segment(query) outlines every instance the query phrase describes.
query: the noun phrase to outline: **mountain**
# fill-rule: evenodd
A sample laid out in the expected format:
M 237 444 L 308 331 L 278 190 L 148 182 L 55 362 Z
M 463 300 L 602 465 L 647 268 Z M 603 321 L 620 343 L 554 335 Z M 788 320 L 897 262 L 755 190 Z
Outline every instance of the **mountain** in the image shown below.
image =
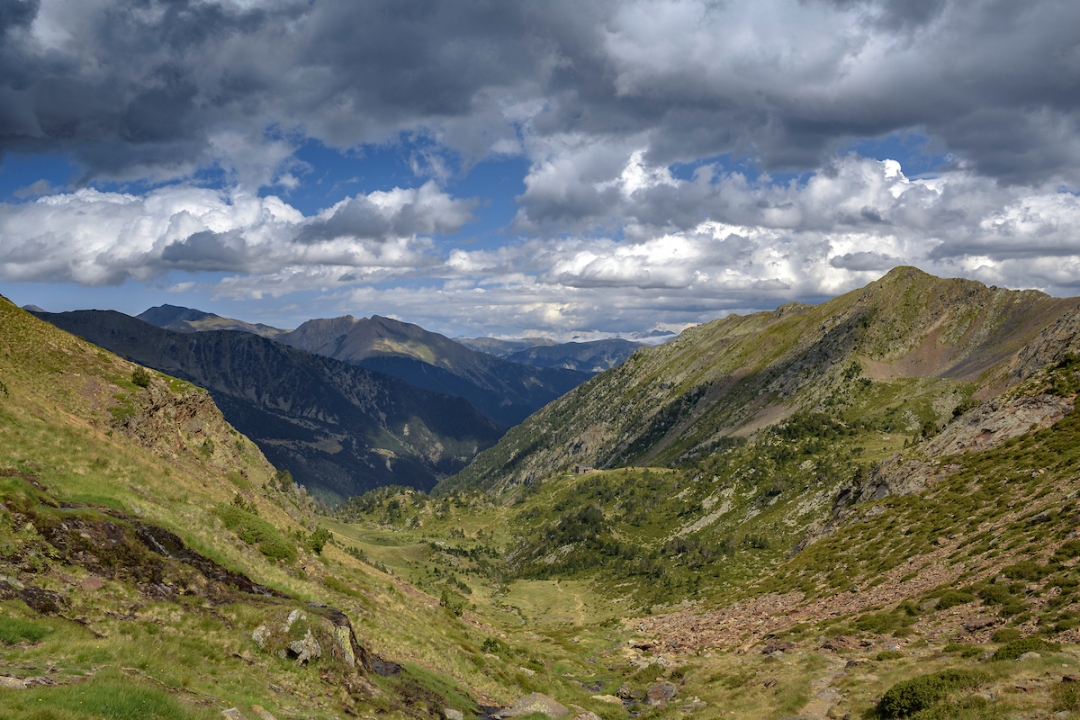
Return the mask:
M 417 387 L 466 399 L 483 414 L 502 427 L 512 427 L 540 408 L 588 379 L 590 374 L 571 370 L 551 368 L 533 368 L 472 350 L 442 335 L 430 332 L 416 325 L 378 316 L 360 319 L 345 315 L 339 318 L 310 320 L 292 331 L 275 337 L 276 341 L 317 354 L 391 375 Z
M 639 343 L 616 338 L 596 341 L 559 343 L 545 338 L 524 338 L 520 340 L 503 340 L 495 338 L 484 337 L 480 338 L 455 338 L 455 341 L 471 349 L 508 360 L 536 367 L 569 369 L 589 373 L 598 373 L 622 363 L 640 347 Z
M 582 372 L 598 373 L 621 364 L 641 346 L 637 343 L 615 338 L 581 343 L 573 342 L 547 346 L 536 346 L 510 354 L 506 359 L 511 361 L 538 367 L 554 367 L 575 370 Z
M 551 346 L 558 345 L 556 341 L 540 337 L 530 337 L 514 340 L 507 340 L 489 337 L 470 338 L 458 337 L 453 340 L 475 351 L 487 353 L 506 360 L 511 355 L 535 347 Z
M 1039 292 L 989 288 L 975 281 L 937 279 L 914 268 L 896 268 L 879 281 L 815 307 L 794 303 L 745 317 L 735 315 L 686 330 L 677 339 L 657 348 L 643 350 L 530 417 L 448 483 L 447 487 L 499 488 L 536 480 L 579 464 L 609 467 L 644 464 L 675 465 L 687 463 L 802 410 L 839 411 L 855 406 L 866 407 L 887 429 L 917 432 L 923 423 L 940 424 L 963 398 L 987 399 L 1016 382 L 1009 370 L 1039 333 L 1080 306 L 1080 299 L 1055 299 Z
M 257 443 L 270 460 L 327 501 L 335 502 L 381 485 L 396 484 L 426 488 L 465 465 L 479 451 L 496 441 L 501 432 L 463 400 L 418 389 L 393 378 L 276 343 L 248 332 L 216 331 L 177 334 L 113 311 L 80 311 L 59 314 L 41 313 L 37 316 L 114 353 L 208 389 L 229 422 Z
M 212 330 L 234 330 L 248 332 L 272 339 L 287 331 L 262 324 L 253 324 L 194 309 L 165 304 L 151 308 L 136 316 L 139 319 L 161 328 L 178 332 L 192 332 Z

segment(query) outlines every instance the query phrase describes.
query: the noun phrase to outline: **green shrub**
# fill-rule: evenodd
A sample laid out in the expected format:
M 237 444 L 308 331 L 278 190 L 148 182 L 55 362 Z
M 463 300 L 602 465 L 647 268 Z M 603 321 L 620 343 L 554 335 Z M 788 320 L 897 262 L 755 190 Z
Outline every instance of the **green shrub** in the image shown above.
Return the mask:
M 889 650 L 879 652 L 876 657 L 876 661 L 885 661 L 899 659 L 905 657 L 904 653 L 897 651 L 887 651 Z
M 151 375 L 147 370 L 141 367 L 137 367 L 132 373 L 131 380 L 133 384 L 139 387 L 144 388 L 149 387 L 151 380 Z
M 957 653 L 964 658 L 970 658 L 978 656 L 982 654 L 983 650 L 982 646 L 950 642 L 944 646 L 944 652 L 949 653 Z
M 228 529 L 232 531 L 244 542 L 257 547 L 260 553 L 271 559 L 293 561 L 298 557 L 295 547 L 278 533 L 271 524 L 236 505 L 221 506 L 217 512 Z
M 307 540 L 307 547 L 316 554 L 320 554 L 325 546 L 331 538 L 330 532 L 319 525 Z
M 970 592 L 962 590 L 947 590 L 940 598 L 936 606 L 936 610 L 945 610 L 953 607 L 971 602 L 975 600 L 975 595 Z
M 6 616 L 0 616 L 0 642 L 8 644 L 15 644 L 23 641 L 38 642 L 52 632 L 51 628 L 33 622 Z
M 1060 644 L 1049 642 L 1040 638 L 1033 637 L 1029 637 L 1010 642 L 997 650 L 991 658 L 993 660 L 1016 660 L 1022 655 L 1028 652 L 1055 652 L 1060 650 Z
M 884 718 L 902 718 L 927 709 L 945 700 L 951 691 L 974 688 L 987 681 L 987 676 L 982 673 L 958 670 L 946 670 L 940 672 L 921 676 L 900 682 L 891 687 L 882 697 L 877 706 L 879 715 Z

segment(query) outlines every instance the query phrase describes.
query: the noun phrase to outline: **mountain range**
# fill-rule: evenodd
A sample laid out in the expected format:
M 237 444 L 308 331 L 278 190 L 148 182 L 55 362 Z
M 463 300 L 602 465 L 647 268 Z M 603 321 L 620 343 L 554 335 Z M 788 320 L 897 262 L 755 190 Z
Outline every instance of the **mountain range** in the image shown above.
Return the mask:
M 39 318 L 135 362 L 208 389 L 229 422 L 257 443 L 271 461 L 325 500 L 335 502 L 382 485 L 395 484 L 426 488 L 465 465 L 478 451 L 494 443 L 502 432 L 465 400 L 422 390 L 383 374 L 280 344 L 246 331 L 219 330 L 184 333 L 168 331 L 115 311 L 79 311 L 64 313 L 36 313 Z
M 378 316 L 358 319 L 351 316 L 307 321 L 291 332 L 224 318 L 199 311 L 173 306 L 160 306 L 146 311 L 137 317 L 158 326 L 183 332 L 192 332 L 213 329 L 234 329 L 245 330 L 306 351 L 394 376 L 416 387 L 468 400 L 479 411 L 503 428 L 515 425 L 536 410 L 589 378 L 591 374 L 570 369 L 537 367 L 507 361 L 470 349 L 439 334 L 427 331 L 416 325 Z

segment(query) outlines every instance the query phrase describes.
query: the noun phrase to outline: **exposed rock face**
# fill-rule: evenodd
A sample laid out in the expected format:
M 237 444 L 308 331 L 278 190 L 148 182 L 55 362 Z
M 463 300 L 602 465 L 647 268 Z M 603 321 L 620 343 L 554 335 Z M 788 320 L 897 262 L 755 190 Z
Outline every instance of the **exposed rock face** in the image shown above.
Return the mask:
M 1016 436 L 1052 425 L 1074 409 L 1074 400 L 1048 395 L 1042 395 L 1037 397 L 1023 396 L 1009 399 L 995 398 L 965 413 L 950 424 L 926 445 L 925 451 L 928 456 L 954 455 L 993 448 Z
M 542 693 L 533 693 L 519 699 L 510 707 L 498 713 L 498 717 L 503 718 L 517 717 L 534 713 L 540 713 L 552 718 L 566 718 L 570 713 L 566 707 L 552 698 Z
M 1080 353 L 1080 309 L 1073 309 L 1063 314 L 1043 330 L 1020 351 L 1010 372 L 1010 376 L 1013 382 L 1019 382 L 1029 377 L 1047 365 L 1059 363 L 1069 353 Z

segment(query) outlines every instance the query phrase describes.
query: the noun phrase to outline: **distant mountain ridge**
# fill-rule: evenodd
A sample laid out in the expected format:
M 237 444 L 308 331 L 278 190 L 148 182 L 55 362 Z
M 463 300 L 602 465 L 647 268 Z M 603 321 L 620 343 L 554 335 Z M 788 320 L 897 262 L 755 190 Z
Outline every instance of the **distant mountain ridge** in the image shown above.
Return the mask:
M 485 352 L 510 361 L 543 368 L 560 368 L 592 373 L 598 373 L 620 364 L 641 347 L 640 343 L 618 338 L 581 342 L 558 343 L 546 338 L 523 338 L 519 340 L 505 340 L 487 337 L 479 338 L 455 338 L 457 342 L 477 351 Z
M 503 429 L 516 425 L 537 410 L 591 377 L 592 373 L 558 367 L 539 367 L 508 361 L 470 349 L 442 335 L 428 331 L 417 325 L 379 316 L 358 319 L 350 315 L 335 318 L 310 320 L 289 331 L 224 318 L 196 310 L 161 305 L 145 312 L 139 317 L 158 326 L 182 332 L 227 329 L 250 332 L 302 350 L 390 375 L 418 388 L 465 399 L 484 415 Z
M 271 339 L 288 331 L 258 323 L 254 324 L 239 320 L 219 316 L 215 314 L 189 308 L 165 304 L 151 308 L 136 316 L 139 319 L 161 328 L 178 332 L 194 332 L 212 330 L 235 330 L 253 333 Z
M 417 325 L 375 315 L 369 318 L 358 319 L 351 316 L 307 321 L 294 330 L 276 337 L 276 341 L 311 352 L 388 374 L 421 388 L 466 399 L 483 414 L 502 427 L 510 427 L 519 423 L 538 409 L 587 380 L 591 374 L 557 368 L 536 368 L 504 360 L 468 348 L 442 335 L 428 331 Z
M 426 489 L 465 465 L 476 453 L 495 442 L 502 432 L 464 400 L 419 389 L 394 378 L 277 343 L 252 333 L 229 330 L 177 333 L 113 311 L 81 311 L 64 313 L 37 313 L 38 317 L 110 351 L 207 389 L 231 424 L 258 444 L 269 460 L 323 498 L 334 502 L 389 483 Z

